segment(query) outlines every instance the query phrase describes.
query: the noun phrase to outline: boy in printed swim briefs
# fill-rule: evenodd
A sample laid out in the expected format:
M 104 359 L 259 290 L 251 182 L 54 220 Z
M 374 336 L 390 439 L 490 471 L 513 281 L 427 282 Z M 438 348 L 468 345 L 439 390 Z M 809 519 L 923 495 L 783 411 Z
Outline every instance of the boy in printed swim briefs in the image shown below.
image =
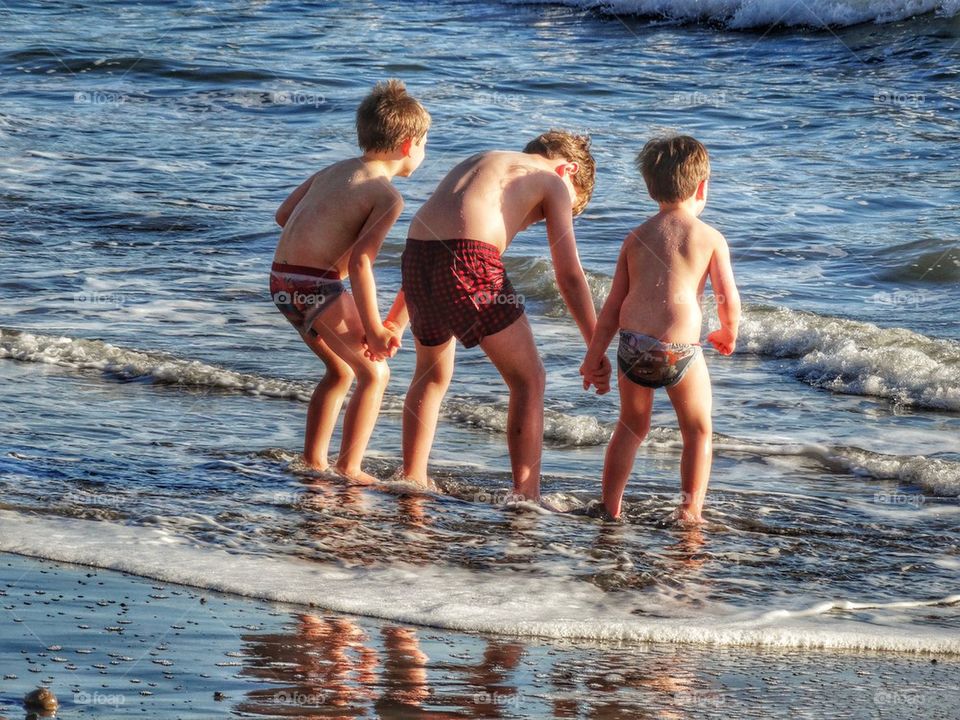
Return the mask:
M 658 213 L 628 234 L 622 246 L 611 288 L 581 369 L 586 390 L 592 383 L 600 394 L 609 391 L 611 370 L 603 361 L 613 335 L 619 327 L 618 381 L 621 403 L 619 419 L 607 450 L 603 473 L 603 507 L 610 518 L 619 518 L 623 493 L 639 446 L 648 432 L 655 388 L 665 387 L 676 413 L 683 441 L 681 468 L 682 499 L 677 518 L 685 522 L 700 522 L 712 461 L 711 385 L 699 341 L 702 322 L 700 303 L 708 275 L 715 295 L 721 327 L 706 338 L 722 355 L 730 355 L 736 346 L 741 304 L 734 280 L 727 243 L 722 234 L 697 218 L 707 202 L 710 167 L 707 149 L 691 136 L 653 138 L 636 158 L 650 195 L 659 205 Z
M 412 482 L 428 484 L 427 467 L 441 402 L 453 376 L 456 338 L 466 347 L 480 346 L 502 376 L 510 392 L 507 435 L 515 493 L 539 500 L 545 374 L 522 303 L 507 277 L 500 257 L 518 232 L 544 219 L 558 287 L 586 343 L 592 336 L 596 319 L 594 305 L 577 252 L 572 219 L 587 206 L 594 186 L 595 165 L 587 137 L 552 130 L 531 141 L 522 152 L 490 151 L 472 156 L 452 169 L 412 221 L 402 262 L 402 285 L 416 342 L 416 369 L 403 406 L 403 473 Z
M 361 462 L 376 421 L 389 376 L 386 362 L 378 362 L 395 354 L 407 316 L 401 302 L 394 307 L 385 322 L 381 322 L 372 265 L 386 236 L 403 208 L 402 198 L 390 182 L 394 176 L 410 176 L 422 162 L 431 117 L 397 79 L 377 84 L 355 113 L 358 142 L 364 153 L 359 157 L 335 163 L 309 177 L 282 203 L 275 216 L 283 230 L 275 254 L 270 279 L 270 291 L 276 305 L 327 369 L 313 393 L 307 413 L 303 460 L 316 469 L 328 468 L 328 446 L 344 400 L 355 378 L 356 386 L 344 414 L 341 447 L 334 469 L 352 479 L 370 483 L 374 479 L 361 470 Z M 343 280 L 348 275 L 354 295 L 346 290 Z

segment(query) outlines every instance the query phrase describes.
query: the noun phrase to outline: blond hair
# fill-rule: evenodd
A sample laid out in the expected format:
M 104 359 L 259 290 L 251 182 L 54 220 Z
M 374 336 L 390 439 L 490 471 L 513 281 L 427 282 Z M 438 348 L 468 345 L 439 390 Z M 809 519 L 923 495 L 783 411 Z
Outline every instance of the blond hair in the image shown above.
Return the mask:
M 403 82 L 395 79 L 390 79 L 384 82 L 379 82 L 360 104 L 356 113 L 356 127 L 359 147 L 366 152 L 387 151 L 395 150 L 408 138 L 418 142 L 426 135 L 431 123 L 431 117 L 421 103 L 408 93 Z
M 650 195 L 657 202 L 680 202 L 692 196 L 701 182 L 709 177 L 710 171 L 709 155 L 705 146 L 691 136 L 681 135 L 655 137 L 647 142 L 636 158 L 636 164 L 643 177 Z
M 573 215 L 580 215 L 591 199 L 595 184 L 596 163 L 590 151 L 591 139 L 586 135 L 579 135 L 556 129 L 542 134 L 527 144 L 523 151 L 524 153 L 541 155 L 549 159 L 564 159 L 578 164 L 579 170 L 570 176 L 577 194 L 577 201 L 573 208 Z

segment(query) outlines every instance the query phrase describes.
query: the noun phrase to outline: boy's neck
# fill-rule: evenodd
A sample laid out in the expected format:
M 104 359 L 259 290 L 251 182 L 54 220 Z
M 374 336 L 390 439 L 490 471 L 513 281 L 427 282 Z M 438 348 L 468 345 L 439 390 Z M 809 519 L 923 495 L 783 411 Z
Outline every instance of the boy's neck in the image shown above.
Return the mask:
M 402 167 L 404 161 L 403 157 L 397 158 L 394 153 L 372 152 L 366 152 L 359 158 L 374 175 L 384 177 L 390 181 L 398 174 Z
M 670 213 L 680 213 L 689 215 L 692 217 L 698 217 L 698 202 L 695 195 L 682 201 L 674 202 L 659 202 L 659 212 L 663 214 Z

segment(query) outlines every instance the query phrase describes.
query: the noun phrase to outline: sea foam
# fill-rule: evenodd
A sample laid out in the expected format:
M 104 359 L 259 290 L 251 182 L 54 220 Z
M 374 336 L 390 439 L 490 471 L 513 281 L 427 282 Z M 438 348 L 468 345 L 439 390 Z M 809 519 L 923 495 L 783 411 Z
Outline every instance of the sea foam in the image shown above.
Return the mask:
M 661 642 L 725 646 L 868 650 L 960 655 L 960 636 L 931 628 L 861 623 L 837 617 L 835 612 L 860 608 L 893 609 L 952 605 L 960 602 L 960 596 L 878 603 L 840 600 L 822 601 L 800 609 L 765 608 L 746 610 L 721 606 L 693 611 L 674 604 L 640 606 L 617 594 L 606 593 L 587 583 L 556 577 L 489 571 L 479 572 L 445 566 L 385 565 L 354 569 L 283 557 L 267 557 L 231 552 L 190 542 L 160 529 L 63 518 L 47 519 L 0 510 L 0 551 L 127 572 L 148 578 L 272 601 L 321 607 L 329 610 L 453 630 L 555 638 L 570 638 L 634 643 Z
M 885 389 L 889 396 L 911 404 L 952 402 L 960 391 L 956 355 L 947 343 L 901 330 L 884 330 L 871 325 L 782 309 L 764 312 L 744 322 L 744 344 L 763 354 L 799 359 L 798 376 L 837 391 L 853 392 L 869 382 L 843 363 L 842 356 L 833 353 L 831 362 L 840 363 L 834 374 L 824 375 L 827 351 L 820 349 L 834 343 L 844 347 L 855 342 L 875 343 L 863 357 L 880 352 L 876 369 L 862 361 L 858 367 L 888 375 L 884 381 L 875 381 L 872 390 Z M 311 383 L 246 373 L 167 354 L 119 347 L 97 340 L 45 335 L 0 328 L 0 358 L 51 364 L 73 369 L 102 372 L 106 377 L 191 388 L 207 388 L 259 397 L 284 398 L 307 403 L 314 387 Z M 917 455 L 891 455 L 854 447 L 811 444 L 775 443 L 715 434 L 715 451 L 814 459 L 827 471 L 909 483 L 934 496 L 960 496 L 960 462 Z M 549 409 L 545 413 L 544 436 L 547 441 L 566 446 L 596 446 L 608 442 L 613 426 L 592 416 L 571 414 Z M 442 414 L 449 421 L 499 433 L 506 433 L 507 415 L 505 403 L 491 404 L 453 395 L 444 402 Z M 671 428 L 653 428 L 645 444 L 661 451 L 678 451 L 683 446 L 678 432 Z M 932 368 L 925 382 L 906 367 L 898 352 L 917 353 L 922 367 Z M 402 398 L 393 394 L 384 400 L 384 413 L 398 415 L 402 409 Z M 820 368 L 816 377 L 803 377 L 807 366 Z M 893 346 L 885 356 L 877 346 L 883 341 Z
M 513 0 L 521 4 L 559 4 L 594 10 L 605 14 L 651 16 L 681 22 L 715 22 L 734 29 L 767 28 L 773 26 L 807 26 L 811 27 L 846 26 L 864 23 L 890 23 L 932 13 L 950 17 L 960 12 L 960 2 L 956 0 L 914 0 L 907 2 L 892 0 L 808 0 L 802 3 L 791 0 L 557 0 L 547 3 L 542 0 Z

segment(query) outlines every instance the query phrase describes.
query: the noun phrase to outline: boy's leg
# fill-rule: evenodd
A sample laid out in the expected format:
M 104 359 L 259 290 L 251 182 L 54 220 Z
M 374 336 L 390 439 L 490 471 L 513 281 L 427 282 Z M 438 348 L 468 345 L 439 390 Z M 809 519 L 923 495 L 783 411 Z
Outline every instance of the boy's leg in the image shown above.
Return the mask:
M 605 454 L 602 489 L 603 503 L 610 515 L 616 518 L 620 515 L 623 494 L 635 461 L 635 457 L 639 447 L 649 431 L 651 414 L 655 390 L 633 383 L 620 372 L 617 379 L 621 406 L 618 421 Z
M 680 519 L 699 522 L 709 479 L 712 461 L 712 404 L 711 385 L 705 360 L 702 356 L 696 359 L 683 378 L 677 385 L 666 389 L 676 413 L 683 441 L 681 465 L 681 492 Z
M 365 357 L 362 344 L 363 330 L 353 298 L 349 293 L 343 293 L 318 317 L 313 326 L 319 337 L 333 353 L 349 367 L 355 375 L 357 386 L 348 403 L 344 417 L 340 452 L 336 465 L 336 470 L 353 479 L 372 483 L 376 479 L 361 471 L 361 462 L 378 416 L 383 397 L 389 378 L 389 370 L 385 361 L 375 362 Z
M 417 483 L 428 485 L 428 461 L 435 434 L 441 402 L 453 376 L 456 342 L 452 337 L 445 343 L 438 346 L 426 346 L 416 341 L 416 365 L 413 377 L 404 401 L 402 443 L 403 453 L 403 473 L 405 477 Z
M 308 409 L 304 445 L 304 461 L 314 469 L 323 470 L 327 469 L 329 443 L 344 400 L 354 378 L 354 374 L 350 367 L 334 353 L 320 338 L 307 335 L 303 337 L 304 341 L 323 362 L 326 367 L 326 373 L 313 392 Z
M 494 364 L 508 386 L 510 394 L 507 427 L 508 448 L 510 453 L 514 484 L 514 492 L 533 500 L 538 500 L 540 496 L 540 476 L 543 432 L 543 406 L 545 382 L 545 370 L 540 360 L 526 314 L 505 329 L 484 338 L 479 345 Z

